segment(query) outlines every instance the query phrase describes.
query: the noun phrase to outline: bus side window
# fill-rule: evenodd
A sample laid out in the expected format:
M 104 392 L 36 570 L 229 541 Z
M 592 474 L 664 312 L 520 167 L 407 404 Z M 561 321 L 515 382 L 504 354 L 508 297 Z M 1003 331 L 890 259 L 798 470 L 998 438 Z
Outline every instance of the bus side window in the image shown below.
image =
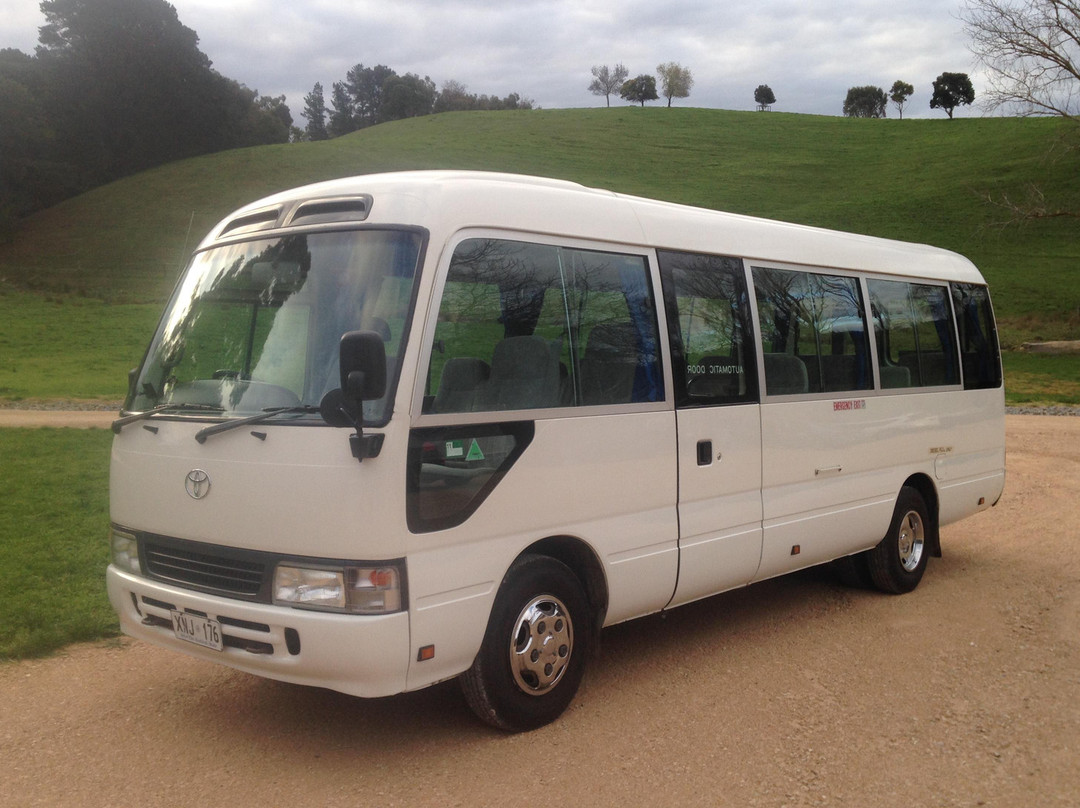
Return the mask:
M 880 379 L 882 389 L 954 385 L 960 383 L 953 323 L 946 290 L 943 286 L 873 279 L 868 281 L 878 353 Z
M 965 389 L 998 388 L 1002 380 L 997 334 L 988 291 L 986 287 L 972 284 L 952 283 L 951 287 L 960 338 L 960 348 L 963 371 L 963 381 Z
M 754 267 L 752 271 L 761 325 L 761 347 L 765 356 L 766 390 L 769 395 L 855 391 L 873 388 L 869 346 L 859 282 L 856 278 L 769 268 Z M 805 387 L 801 385 L 802 373 L 796 373 L 792 359 L 798 359 L 806 368 Z
M 736 258 L 659 250 L 658 257 L 663 281 L 678 407 L 756 402 L 758 398 L 756 363 L 753 350 L 748 302 L 742 261 Z
M 425 413 L 492 412 L 577 406 L 612 405 L 661 401 L 664 397 L 655 306 L 644 256 L 499 239 L 467 239 L 456 247 L 445 286 L 432 347 L 424 409 Z

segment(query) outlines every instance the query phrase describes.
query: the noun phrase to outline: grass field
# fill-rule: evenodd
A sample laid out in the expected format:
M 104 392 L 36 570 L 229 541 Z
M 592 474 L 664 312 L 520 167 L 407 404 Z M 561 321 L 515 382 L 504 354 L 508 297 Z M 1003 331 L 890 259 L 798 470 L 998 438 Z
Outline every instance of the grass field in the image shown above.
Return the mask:
M 40 295 L 8 290 L 0 293 L 0 401 L 16 402 L 45 399 L 97 399 L 115 401 L 123 398 L 128 370 L 140 362 L 160 313 L 160 304 L 110 305 L 102 301 L 74 296 Z
M 108 560 L 108 454 L 112 433 L 104 430 L 52 430 L 0 429 L 0 466 L 3 470 L 4 492 L 0 499 L 0 580 L 3 584 L 3 595 L 0 599 L 0 660 L 45 654 L 69 643 L 115 635 L 118 631 L 116 618 L 107 601 L 103 578 Z

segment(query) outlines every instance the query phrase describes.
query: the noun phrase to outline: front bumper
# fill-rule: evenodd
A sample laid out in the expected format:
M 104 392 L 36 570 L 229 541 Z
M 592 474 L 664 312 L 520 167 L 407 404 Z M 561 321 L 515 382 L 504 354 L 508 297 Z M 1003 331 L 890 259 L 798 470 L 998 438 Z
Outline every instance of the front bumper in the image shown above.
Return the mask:
M 361 697 L 380 697 L 402 692 L 406 687 L 410 648 L 408 612 L 376 616 L 327 613 L 245 602 L 198 593 L 128 574 L 110 565 L 106 573 L 109 599 L 119 618 L 122 631 L 135 638 L 270 679 L 298 684 L 322 687 Z M 175 609 L 220 621 L 225 647 L 218 652 L 177 638 L 172 629 L 171 613 Z

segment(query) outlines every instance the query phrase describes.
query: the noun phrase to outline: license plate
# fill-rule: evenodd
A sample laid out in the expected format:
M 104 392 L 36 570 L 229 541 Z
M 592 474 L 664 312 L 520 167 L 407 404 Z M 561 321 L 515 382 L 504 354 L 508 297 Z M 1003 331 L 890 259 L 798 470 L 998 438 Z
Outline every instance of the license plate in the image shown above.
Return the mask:
M 179 639 L 212 649 L 222 651 L 223 645 L 220 624 L 215 620 L 179 611 L 171 611 L 172 622 L 175 636 Z

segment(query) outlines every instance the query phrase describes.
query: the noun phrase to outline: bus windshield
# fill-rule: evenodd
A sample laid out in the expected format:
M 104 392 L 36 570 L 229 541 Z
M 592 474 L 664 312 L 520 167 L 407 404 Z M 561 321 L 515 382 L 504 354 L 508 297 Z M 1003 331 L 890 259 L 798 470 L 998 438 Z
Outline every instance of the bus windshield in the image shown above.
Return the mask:
M 355 230 L 342 232 L 308 233 L 230 244 L 196 254 L 166 311 L 124 408 L 134 412 L 160 408 L 214 413 L 226 417 L 242 417 L 277 408 L 295 408 L 301 418 L 305 409 L 315 413 L 324 394 L 339 387 L 338 343 L 344 333 L 359 329 L 381 334 L 387 354 L 388 392 L 382 399 L 364 402 L 364 423 L 377 425 L 389 419 L 386 403 L 397 377 L 398 358 L 402 354 L 414 279 L 422 242 L 420 233 L 404 230 Z

